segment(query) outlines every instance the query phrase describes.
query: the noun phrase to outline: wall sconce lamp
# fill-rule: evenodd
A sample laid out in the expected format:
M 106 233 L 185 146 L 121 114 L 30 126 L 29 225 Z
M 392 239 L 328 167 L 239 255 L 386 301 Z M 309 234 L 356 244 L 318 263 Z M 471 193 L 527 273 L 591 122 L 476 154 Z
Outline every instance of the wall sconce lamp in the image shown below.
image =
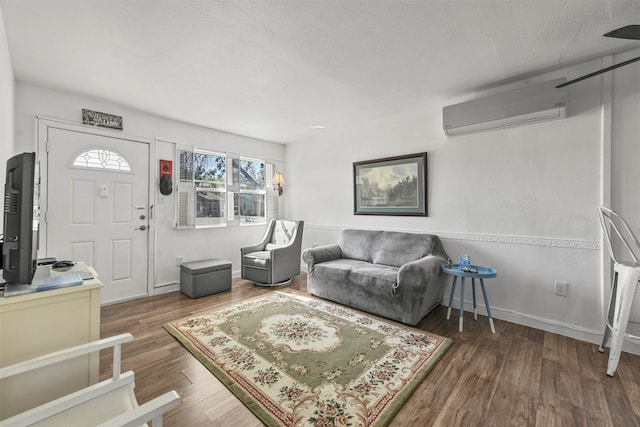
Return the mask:
M 283 187 L 280 185 L 285 183 L 285 181 L 282 173 L 278 172 L 276 172 L 273 178 L 272 183 L 278 185 L 274 185 L 274 190 L 278 190 L 278 195 L 281 196 L 283 192 Z

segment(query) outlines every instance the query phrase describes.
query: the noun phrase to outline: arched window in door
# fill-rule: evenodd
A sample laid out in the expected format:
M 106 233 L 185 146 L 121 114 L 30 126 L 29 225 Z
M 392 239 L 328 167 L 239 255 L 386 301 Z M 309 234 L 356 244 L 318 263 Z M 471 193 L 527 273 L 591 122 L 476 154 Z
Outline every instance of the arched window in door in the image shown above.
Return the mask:
M 119 153 L 106 149 L 92 149 L 87 151 L 86 151 L 77 156 L 73 163 L 75 167 L 113 170 L 125 172 L 131 172 L 132 170 L 130 164 L 126 158 Z

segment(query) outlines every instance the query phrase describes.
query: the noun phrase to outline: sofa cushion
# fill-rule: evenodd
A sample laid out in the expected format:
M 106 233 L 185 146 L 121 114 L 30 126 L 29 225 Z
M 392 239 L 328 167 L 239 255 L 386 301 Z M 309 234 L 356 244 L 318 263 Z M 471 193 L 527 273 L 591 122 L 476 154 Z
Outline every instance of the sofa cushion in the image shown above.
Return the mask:
M 398 268 L 390 266 L 367 263 L 356 267 L 350 272 L 350 279 L 351 283 L 360 286 L 375 288 L 387 294 L 397 285 L 398 275 Z
M 364 265 L 371 265 L 370 262 L 345 258 L 342 258 L 323 262 L 318 264 L 313 267 L 313 274 L 332 281 L 342 281 L 347 283 L 350 272 L 359 266 Z
M 388 285 L 389 289 L 395 285 L 397 281 L 398 268 L 384 265 L 377 265 L 364 261 L 349 259 L 339 259 L 321 263 L 314 266 L 313 275 L 321 280 L 328 280 L 348 284 L 348 286 L 359 286 L 372 287 Z
M 253 252 L 244 256 L 243 259 L 243 263 L 245 267 L 262 268 L 269 268 L 271 261 L 270 257 L 272 253 L 269 251 L 259 251 L 257 252 Z
M 342 257 L 358 260 L 371 262 L 372 258 L 371 254 L 371 250 L 374 246 L 377 237 L 384 232 L 381 231 L 346 229 L 341 234 L 338 244 L 342 252 Z
M 395 232 L 384 232 L 377 236 L 375 243 L 371 250 L 372 254 L 372 262 L 375 264 L 382 264 L 391 266 L 400 267 L 407 263 L 421 258 L 431 253 L 433 244 L 433 236 L 425 234 L 418 234 Z

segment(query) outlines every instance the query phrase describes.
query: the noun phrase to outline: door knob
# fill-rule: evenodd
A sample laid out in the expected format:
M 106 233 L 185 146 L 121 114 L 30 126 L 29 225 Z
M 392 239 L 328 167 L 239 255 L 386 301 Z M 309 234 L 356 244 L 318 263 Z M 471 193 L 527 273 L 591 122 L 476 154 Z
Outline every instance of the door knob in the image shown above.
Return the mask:
M 143 231 L 147 229 L 148 228 L 144 225 L 142 225 L 138 227 L 133 230 L 141 230 Z

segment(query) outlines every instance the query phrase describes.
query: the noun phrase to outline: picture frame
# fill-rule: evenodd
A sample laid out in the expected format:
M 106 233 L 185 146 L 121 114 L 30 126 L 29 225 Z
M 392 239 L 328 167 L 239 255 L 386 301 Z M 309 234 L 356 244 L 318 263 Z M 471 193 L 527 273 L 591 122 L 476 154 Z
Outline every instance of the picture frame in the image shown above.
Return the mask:
M 361 215 L 423 216 L 427 216 L 427 152 L 363 161 L 353 162 L 354 196 L 354 215 Z

